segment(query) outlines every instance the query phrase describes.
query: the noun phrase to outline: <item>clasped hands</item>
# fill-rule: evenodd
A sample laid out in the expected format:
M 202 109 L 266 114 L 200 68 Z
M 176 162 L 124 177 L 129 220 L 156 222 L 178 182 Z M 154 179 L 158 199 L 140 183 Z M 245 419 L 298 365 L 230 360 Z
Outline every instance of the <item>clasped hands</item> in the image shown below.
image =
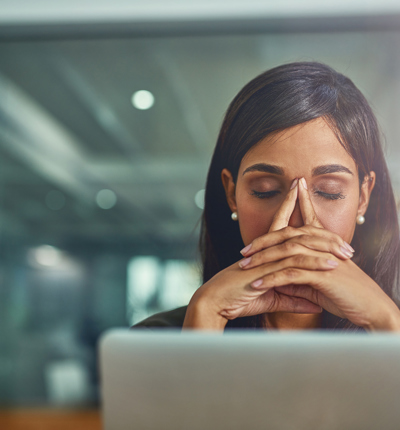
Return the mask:
M 320 313 L 323 309 L 368 330 L 385 330 L 400 331 L 400 311 L 390 297 L 366 274 L 351 260 L 354 250 L 340 236 L 323 228 L 314 210 L 304 177 L 295 183 L 275 215 L 268 233 L 256 239 L 242 250 L 243 259 L 218 273 L 211 279 L 197 290 L 188 307 L 184 327 L 223 329 L 228 320 L 240 317 L 275 312 L 308 313 Z M 304 226 L 297 228 L 289 227 L 289 221 L 298 199 Z

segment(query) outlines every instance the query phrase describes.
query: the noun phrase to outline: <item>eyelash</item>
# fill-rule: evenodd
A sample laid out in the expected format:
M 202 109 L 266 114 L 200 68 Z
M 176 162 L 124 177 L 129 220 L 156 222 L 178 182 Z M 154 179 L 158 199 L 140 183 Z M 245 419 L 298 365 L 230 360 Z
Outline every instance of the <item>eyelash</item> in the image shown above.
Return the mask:
M 274 190 L 276 191 L 261 192 L 257 192 L 259 191 L 252 190 L 251 194 L 261 199 L 268 199 L 274 197 L 278 194 L 280 194 L 280 191 Z
M 341 192 L 334 194 L 325 193 L 321 191 L 317 191 L 316 193 L 323 197 L 327 199 L 332 200 L 344 199 L 345 197 L 346 196 L 340 193 Z
M 251 194 L 261 199 L 269 199 L 274 197 L 279 194 L 281 192 L 277 190 L 265 192 L 257 192 L 259 191 L 252 190 Z M 343 198 L 347 197 L 341 193 L 331 194 L 320 191 L 316 191 L 315 193 L 326 199 L 331 200 L 345 199 Z

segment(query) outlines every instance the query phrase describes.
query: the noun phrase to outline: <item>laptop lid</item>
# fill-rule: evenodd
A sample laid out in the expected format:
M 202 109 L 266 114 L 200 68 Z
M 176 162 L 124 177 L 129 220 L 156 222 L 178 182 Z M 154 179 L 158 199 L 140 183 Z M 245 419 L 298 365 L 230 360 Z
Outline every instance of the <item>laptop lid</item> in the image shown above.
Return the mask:
M 186 332 L 113 330 L 103 336 L 100 343 L 100 360 L 103 421 L 105 430 L 181 430 L 308 429 L 350 429 L 375 430 L 379 428 L 387 430 L 400 428 L 400 336 L 391 334 L 340 334 L 316 332 L 275 332 L 233 331 L 224 335 L 201 332 Z

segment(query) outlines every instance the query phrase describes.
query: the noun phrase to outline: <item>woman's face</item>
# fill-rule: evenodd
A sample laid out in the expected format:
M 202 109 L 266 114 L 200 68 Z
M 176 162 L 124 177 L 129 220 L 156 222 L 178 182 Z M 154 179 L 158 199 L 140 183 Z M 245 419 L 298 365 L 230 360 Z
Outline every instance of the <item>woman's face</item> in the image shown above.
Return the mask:
M 372 180 L 364 182 L 360 191 L 357 166 L 339 142 L 331 129 L 321 117 L 303 124 L 269 135 L 249 150 L 241 162 L 236 183 L 234 185 L 229 170 L 223 169 L 222 178 L 231 210 L 237 212 L 243 242 L 246 246 L 256 238 L 268 232 L 275 214 L 281 205 L 294 179 L 305 177 L 315 212 L 324 228 L 336 233 L 349 243 L 351 243 L 355 228 L 357 215 L 365 213 L 375 178 L 374 172 L 370 173 Z M 289 226 L 298 227 L 304 225 L 298 201 L 289 222 Z

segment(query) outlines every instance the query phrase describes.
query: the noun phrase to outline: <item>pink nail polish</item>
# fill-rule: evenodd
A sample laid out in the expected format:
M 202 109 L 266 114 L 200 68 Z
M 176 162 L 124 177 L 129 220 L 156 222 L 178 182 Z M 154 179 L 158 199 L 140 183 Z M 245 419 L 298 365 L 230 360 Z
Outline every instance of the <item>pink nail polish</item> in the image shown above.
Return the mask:
M 351 258 L 353 255 L 353 253 L 343 246 L 340 246 L 340 249 L 341 251 L 346 257 Z
M 353 254 L 355 251 L 347 242 L 344 242 L 344 246 L 349 249 L 349 252 L 350 250 Z
M 308 188 L 305 178 L 303 178 L 305 177 L 301 178 L 302 184 L 305 189 L 309 189 Z
M 255 288 L 256 288 L 262 285 L 263 284 L 263 280 L 261 279 L 255 281 L 250 285 Z
M 291 185 L 290 190 L 291 190 L 296 187 L 297 183 L 298 183 L 298 179 L 297 178 L 295 179 L 294 180 Z
M 252 243 L 248 245 L 239 252 L 243 255 L 244 255 L 248 253 L 252 246 Z
M 242 268 L 246 267 L 251 261 L 251 257 L 247 258 L 239 262 L 239 267 Z
M 335 267 L 339 266 L 338 265 L 338 262 L 337 262 L 333 260 L 328 259 L 327 262 L 330 266 Z

